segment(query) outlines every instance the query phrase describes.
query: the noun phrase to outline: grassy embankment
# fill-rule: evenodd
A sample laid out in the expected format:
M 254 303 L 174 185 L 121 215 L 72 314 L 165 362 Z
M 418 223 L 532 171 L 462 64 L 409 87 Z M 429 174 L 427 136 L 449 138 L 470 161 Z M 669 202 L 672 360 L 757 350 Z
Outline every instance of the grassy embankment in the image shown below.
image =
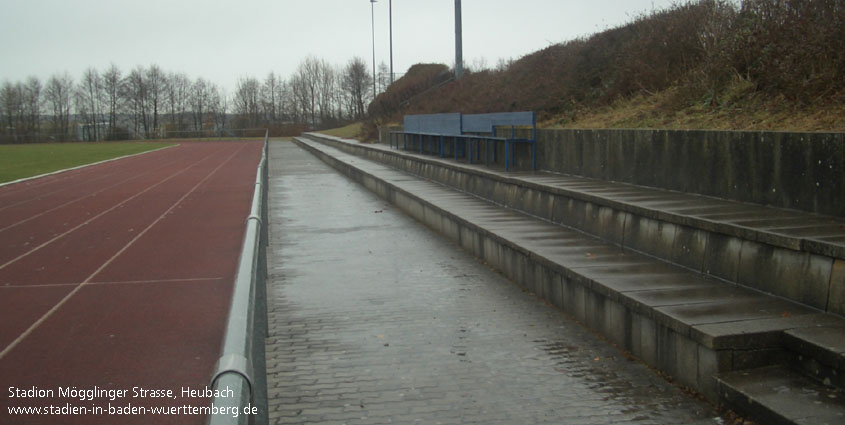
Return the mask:
M 599 33 L 553 45 L 510 62 L 502 62 L 494 69 L 471 70 L 459 81 L 448 80 L 452 72 L 443 64 L 417 64 L 370 104 L 363 132 L 369 140 L 377 137 L 376 126 L 401 122 L 403 115 L 448 112 L 474 113 L 535 110 L 542 128 L 646 128 L 845 132 L 845 13 L 840 0 L 819 0 L 811 2 L 768 0 L 745 0 L 741 3 L 722 0 L 694 0 L 636 16 L 631 22 Z
M 361 135 L 362 125 L 361 121 L 356 123 L 353 123 L 343 127 L 333 129 L 325 130 L 320 131 L 320 133 L 342 138 L 349 139 L 356 139 Z
M 118 157 L 140 153 L 171 146 L 173 143 L 129 142 L 108 143 L 77 143 L 43 144 L 0 145 L 0 183 L 43 174 Z
M 620 99 L 606 106 L 584 109 L 575 114 L 549 118 L 538 124 L 543 128 L 574 128 L 579 129 L 600 128 L 679 129 L 697 129 L 743 131 L 845 132 L 845 103 L 819 106 L 807 105 L 796 105 L 779 98 L 772 99 L 754 95 L 745 91 L 746 83 L 736 82 L 736 98 L 729 95 L 716 107 L 703 103 L 672 107 L 673 99 L 678 88 L 674 87 L 655 94 L 642 94 L 626 99 Z

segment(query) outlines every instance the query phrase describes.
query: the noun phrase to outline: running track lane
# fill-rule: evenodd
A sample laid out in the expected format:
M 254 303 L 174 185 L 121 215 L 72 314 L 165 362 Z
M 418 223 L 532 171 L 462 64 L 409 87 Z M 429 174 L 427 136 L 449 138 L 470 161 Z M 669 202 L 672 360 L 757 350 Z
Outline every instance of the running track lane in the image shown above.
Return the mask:
M 29 234 L 34 242 L 27 243 L 16 236 L 15 243 L 0 244 L 0 376 L 0 423 L 31 424 L 146 423 L 203 424 L 205 416 L 110 416 L 104 415 L 8 416 L 9 406 L 78 406 L 87 408 L 130 405 L 138 407 L 208 405 L 208 398 L 180 398 L 181 387 L 204 388 L 218 358 L 233 281 L 261 149 L 261 142 L 205 142 L 184 144 L 175 148 L 49 177 L 50 181 L 0 188 L 0 230 L 0 236 Z M 29 389 L 34 387 L 56 391 L 61 387 L 128 389 L 135 387 L 173 390 L 178 399 L 127 398 L 111 401 L 107 399 L 9 399 L 8 386 Z

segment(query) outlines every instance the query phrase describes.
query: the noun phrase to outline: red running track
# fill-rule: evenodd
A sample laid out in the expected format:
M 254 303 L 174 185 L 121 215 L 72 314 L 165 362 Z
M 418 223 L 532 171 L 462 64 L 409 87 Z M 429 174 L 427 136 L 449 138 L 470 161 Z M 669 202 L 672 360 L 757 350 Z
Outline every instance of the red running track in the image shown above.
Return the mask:
M 261 142 L 189 142 L 176 147 L 0 188 L 0 391 L 0 423 L 29 424 L 203 424 L 206 416 L 186 414 L 152 416 L 152 407 L 208 406 L 209 398 L 182 397 L 181 388 L 205 389 L 219 355 L 235 272 L 251 201 L 256 170 L 261 154 Z M 70 387 L 85 390 L 127 390 L 123 397 L 60 397 L 60 390 Z M 61 413 L 71 407 L 79 409 L 76 414 L 12 414 L 9 408 L 51 407 Z M 173 391 L 174 398 L 133 397 L 135 388 Z M 110 415 L 108 409 L 130 406 L 147 409 L 146 414 Z M 42 397 L 13 397 L 14 392 L 36 388 Z

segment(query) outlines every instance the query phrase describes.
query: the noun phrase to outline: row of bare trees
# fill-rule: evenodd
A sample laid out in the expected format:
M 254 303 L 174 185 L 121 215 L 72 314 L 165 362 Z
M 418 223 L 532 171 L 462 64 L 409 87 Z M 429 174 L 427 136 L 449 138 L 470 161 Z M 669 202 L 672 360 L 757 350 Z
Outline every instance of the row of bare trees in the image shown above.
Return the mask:
M 302 61 L 294 73 L 287 78 L 271 71 L 262 81 L 252 76 L 240 78 L 233 93 L 229 94 L 219 86 L 202 78 L 193 79 L 181 72 L 166 72 L 156 65 L 147 67 L 139 66 L 125 73 L 114 64 L 102 71 L 89 67 L 77 81 L 67 73 L 55 74 L 44 84 L 35 76 L 20 82 L 5 81 L 0 88 L 0 142 L 9 142 L 136 139 L 166 137 L 178 134 L 220 132 L 227 128 L 277 127 L 294 124 L 302 127 L 324 128 L 362 119 L 372 98 L 372 78 L 364 61 L 356 57 L 344 65 L 336 66 L 316 57 L 308 57 Z M 380 89 L 386 88 L 386 83 L 380 82 Z
M 24 82 L 4 82 L 0 90 L 0 115 L 4 119 L 0 130 L 0 141 L 10 142 L 86 140 L 110 140 L 159 137 L 165 131 L 202 130 L 224 126 L 228 108 L 228 97 L 218 86 L 201 78 L 194 80 L 182 73 L 166 73 L 159 66 L 136 67 L 125 75 L 117 66 L 113 65 L 102 72 L 89 67 L 77 82 L 67 73 L 52 75 L 44 86 L 36 77 L 30 77 Z
M 308 57 L 301 62 L 294 73 L 287 80 L 275 73 L 271 73 L 262 81 L 252 77 L 240 79 L 232 98 L 233 106 L 238 126 L 251 127 L 281 123 L 289 123 L 302 124 L 314 128 L 335 126 L 343 123 L 362 119 L 367 111 L 365 107 L 372 99 L 372 78 L 364 61 L 356 56 L 343 66 L 334 66 L 322 59 Z

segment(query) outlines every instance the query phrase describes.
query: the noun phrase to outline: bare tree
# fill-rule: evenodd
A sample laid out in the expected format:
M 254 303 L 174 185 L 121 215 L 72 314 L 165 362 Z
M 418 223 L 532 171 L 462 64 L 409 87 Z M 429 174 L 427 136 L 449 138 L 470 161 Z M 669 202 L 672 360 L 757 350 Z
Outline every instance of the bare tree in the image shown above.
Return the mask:
M 487 60 L 484 56 L 480 56 L 473 59 L 468 67 L 466 65 L 467 71 L 474 72 L 482 72 L 490 70 Z
M 388 65 L 383 62 L 381 62 L 378 67 L 378 76 L 377 78 L 378 92 L 382 93 L 387 90 L 387 89 L 390 84 L 390 69 Z
M 292 86 L 292 79 L 288 80 L 280 80 L 279 101 L 279 118 L 281 123 L 298 122 L 296 118 L 297 115 L 296 110 L 297 105 Z
M 303 105 L 303 109 L 310 118 L 310 123 L 313 128 L 317 128 L 316 116 L 320 94 L 320 85 L 322 66 L 321 61 L 309 55 L 299 66 L 296 74 L 297 82 L 297 89 Z
M 152 127 L 153 131 L 159 131 L 159 120 L 158 118 L 160 105 L 164 103 L 163 99 L 165 91 L 166 81 L 166 75 L 155 63 L 147 69 L 146 76 L 146 86 L 149 105 L 152 115 Z
M 279 76 L 278 78 L 274 72 L 269 73 L 264 82 L 261 89 L 261 99 L 265 122 L 270 123 L 275 123 L 281 120 L 281 98 L 283 81 Z
M 0 92 L 0 103 L 2 107 L 4 115 L 4 121 L 5 133 L 10 134 L 12 142 L 18 142 L 18 132 L 15 126 L 17 118 L 20 114 L 22 107 L 21 90 L 20 83 L 14 84 L 6 80 Z
M 124 87 L 126 100 L 133 117 L 134 131 L 136 135 L 141 134 L 145 139 L 148 135 L 150 130 L 148 116 L 148 96 L 147 85 L 145 75 L 145 70 L 139 66 L 132 70 L 126 78 Z
M 229 101 L 227 93 L 222 89 L 218 89 L 216 85 L 211 85 L 209 92 L 209 110 L 214 116 L 214 120 L 217 131 L 222 133 L 226 126 L 226 121 L 229 105 Z
M 290 109 L 292 118 L 294 123 L 301 124 L 307 123 L 308 117 L 307 106 L 309 97 L 307 87 L 300 75 L 297 73 L 290 77 L 290 81 L 288 85 L 290 88 Z
M 123 87 L 122 73 L 116 65 L 111 64 L 109 68 L 104 72 L 102 77 L 103 95 L 104 106 L 108 112 L 108 139 L 113 140 L 117 138 L 118 120 L 118 116 L 119 110 L 123 101 L 123 96 L 124 92 Z
M 184 122 L 184 117 L 189 106 L 189 101 L 191 90 L 191 83 L 189 78 L 183 73 L 170 73 L 167 79 L 167 99 L 170 112 L 171 125 L 177 131 L 181 131 L 185 129 Z
M 336 89 L 336 79 L 334 69 L 324 60 L 320 60 L 319 65 L 318 81 L 319 87 L 319 102 L 321 122 L 322 126 L 329 125 L 333 125 L 335 121 L 333 102 Z
M 5 136 L 7 132 L 11 129 L 7 124 L 6 119 L 6 112 L 5 97 L 3 88 L 0 88 L 0 117 L 3 117 L 0 120 L 0 136 Z M 0 144 L 6 139 L 1 137 L 0 138 Z M 7 81 L 4 85 L 9 83 Z
M 502 57 L 498 58 L 497 63 L 495 69 L 496 72 L 503 72 L 508 70 L 513 63 L 515 61 L 511 58 L 505 58 Z
M 42 92 L 43 86 L 41 82 L 37 77 L 32 76 L 27 79 L 24 89 L 25 103 L 24 101 L 25 113 L 24 120 L 26 129 L 30 139 L 34 139 L 40 131 L 40 122 L 43 104 Z
M 335 110 L 334 115 L 339 122 L 343 122 L 351 119 L 352 115 L 348 110 L 345 99 L 346 97 L 342 87 L 344 70 L 344 66 L 338 65 L 333 67 L 334 83 L 332 93 L 332 101 Z
M 239 79 L 233 98 L 234 110 L 239 116 L 240 125 L 247 127 L 253 127 L 257 125 L 261 109 L 260 90 L 261 86 L 257 79 L 250 77 Z
M 88 68 L 84 73 L 77 89 L 77 108 L 88 126 L 89 132 L 85 137 L 90 140 L 97 141 L 102 139 L 103 135 L 100 134 L 98 127 L 99 116 L 101 113 L 101 107 L 100 103 L 102 86 L 100 77 L 95 68 Z
M 357 56 L 350 60 L 344 69 L 342 80 L 342 87 L 352 108 L 351 112 L 353 117 L 358 120 L 362 119 L 365 112 L 365 103 L 369 98 L 367 88 L 372 85 L 372 79 L 367 70 L 366 62 L 361 58 Z
M 204 127 L 204 122 L 209 105 L 209 84 L 203 78 L 198 78 L 191 87 L 190 102 L 192 109 L 192 113 L 194 128 L 197 131 L 202 131 Z
M 52 114 L 52 131 L 58 141 L 66 141 L 69 137 L 69 128 L 72 94 L 74 82 L 72 78 L 68 73 L 52 75 L 45 88 L 45 99 Z
M 210 82 L 201 78 L 193 81 L 183 73 L 167 73 L 157 65 L 139 66 L 125 74 L 114 64 L 101 72 L 89 67 L 76 82 L 65 73 L 53 75 L 44 85 L 35 77 L 19 82 L 5 82 L 0 88 L 0 133 L 16 141 L 24 141 L 41 130 L 43 113 L 50 115 L 45 121 L 58 140 L 67 140 L 73 132 L 70 128 L 73 108 L 84 126 L 82 137 L 88 140 L 117 139 L 126 133 L 139 138 L 151 137 L 166 124 L 168 130 L 224 128 L 230 111 L 237 113 L 238 124 L 245 127 L 293 123 L 310 125 L 313 129 L 333 125 L 352 119 L 362 119 L 371 96 L 366 88 L 373 82 L 363 59 L 356 57 L 343 66 L 336 66 L 310 55 L 302 61 L 296 71 L 287 80 L 272 71 L 262 80 L 251 77 L 241 78 L 231 96 Z M 390 76 L 383 73 L 380 80 L 383 90 Z M 120 125 L 130 119 L 132 123 Z

